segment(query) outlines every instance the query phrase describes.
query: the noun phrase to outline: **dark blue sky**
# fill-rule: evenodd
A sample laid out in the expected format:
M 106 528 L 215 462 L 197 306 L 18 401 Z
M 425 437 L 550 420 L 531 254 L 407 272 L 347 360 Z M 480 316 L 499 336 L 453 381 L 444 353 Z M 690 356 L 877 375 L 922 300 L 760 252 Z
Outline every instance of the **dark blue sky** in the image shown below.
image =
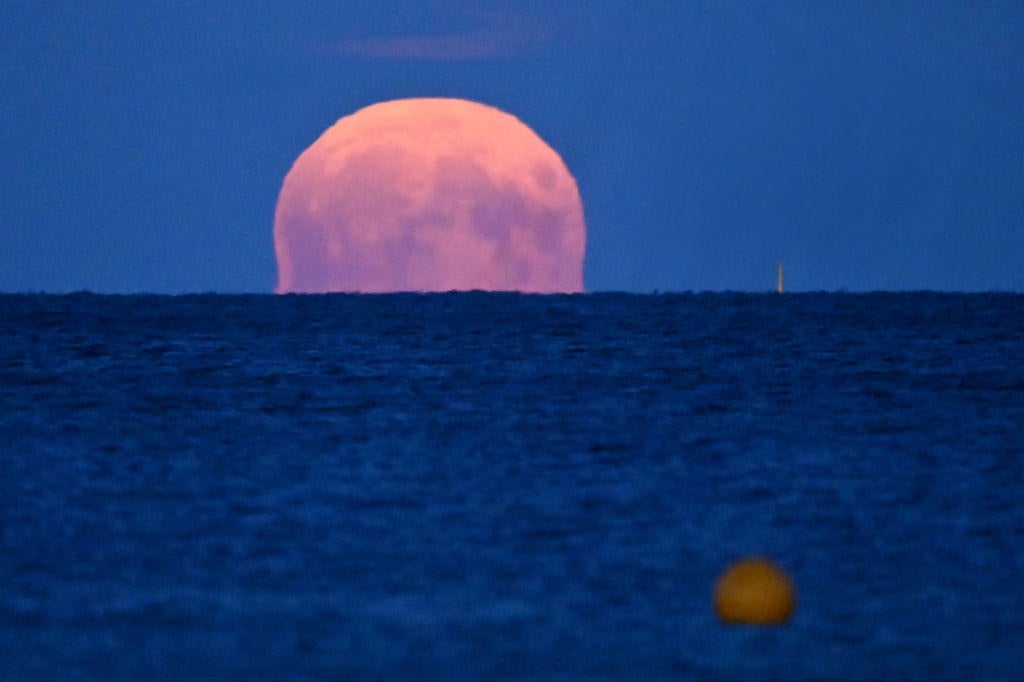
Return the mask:
M 11 2 L 0 2 L 0 152 L 5 174 L 0 197 L 0 291 L 193 292 L 271 291 L 276 279 L 271 227 L 279 185 L 297 155 L 338 118 L 377 101 L 414 96 L 457 96 L 497 106 L 521 118 L 561 154 L 579 182 L 589 227 L 585 279 L 588 290 L 768 290 L 774 286 L 775 262 L 785 261 L 789 290 L 935 289 L 1024 291 L 1024 2 L 842 2 L 810 1 L 643 3 L 590 0 L 586 2 L 375 1 L 359 2 Z

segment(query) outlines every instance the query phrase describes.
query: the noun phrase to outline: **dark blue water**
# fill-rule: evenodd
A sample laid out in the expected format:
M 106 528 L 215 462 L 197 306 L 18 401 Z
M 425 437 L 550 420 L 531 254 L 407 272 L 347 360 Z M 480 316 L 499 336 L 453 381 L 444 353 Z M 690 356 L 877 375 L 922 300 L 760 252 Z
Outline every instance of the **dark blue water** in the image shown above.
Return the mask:
M 332 679 L 421 680 L 778 680 L 1020 680 L 1024 667 L 1024 296 L 909 294 L 531 296 L 469 293 L 419 296 L 0 296 L 0 680 Z M 712 614 L 710 595 L 716 575 L 734 558 L 768 554 L 789 571 L 800 593 L 793 622 L 778 629 L 723 625 Z

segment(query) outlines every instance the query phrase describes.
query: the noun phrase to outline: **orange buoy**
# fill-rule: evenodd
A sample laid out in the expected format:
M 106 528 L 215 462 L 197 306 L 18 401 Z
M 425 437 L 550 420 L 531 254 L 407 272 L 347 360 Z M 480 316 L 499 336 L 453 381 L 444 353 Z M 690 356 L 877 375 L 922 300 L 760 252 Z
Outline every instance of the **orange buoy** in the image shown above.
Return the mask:
M 723 621 L 730 623 L 762 625 L 774 625 L 786 623 L 794 612 L 796 600 L 795 590 L 789 578 L 781 568 L 771 561 L 761 558 L 747 558 L 734 563 L 719 577 L 714 590 L 714 609 Z

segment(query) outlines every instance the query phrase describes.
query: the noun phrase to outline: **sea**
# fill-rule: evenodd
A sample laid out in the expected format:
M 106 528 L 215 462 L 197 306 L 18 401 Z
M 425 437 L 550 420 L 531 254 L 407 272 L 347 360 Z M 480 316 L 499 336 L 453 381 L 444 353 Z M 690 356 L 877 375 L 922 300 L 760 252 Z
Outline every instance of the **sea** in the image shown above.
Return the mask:
M 743 293 L 534 295 L 466 292 L 380 295 L 0 295 L 0 680 L 525 680 L 1019 680 L 1024 678 L 1024 295 L 929 293 Z M 798 595 L 794 616 L 782 626 L 724 624 L 711 606 L 715 580 L 737 558 L 768 557 L 788 574 Z

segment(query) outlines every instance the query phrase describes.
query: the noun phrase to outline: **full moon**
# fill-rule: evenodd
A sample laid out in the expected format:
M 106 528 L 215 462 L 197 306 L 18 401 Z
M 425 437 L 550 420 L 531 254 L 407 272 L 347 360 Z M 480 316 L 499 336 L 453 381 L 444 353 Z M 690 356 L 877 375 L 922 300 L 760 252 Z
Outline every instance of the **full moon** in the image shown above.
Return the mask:
M 549 293 L 582 291 L 585 229 L 582 205 L 576 182 L 559 155 L 519 119 L 490 106 L 459 99 L 422 98 L 391 101 L 369 106 L 339 120 L 298 157 L 283 183 L 275 213 L 274 239 L 278 270 L 277 292 L 363 292 L 497 290 Z

